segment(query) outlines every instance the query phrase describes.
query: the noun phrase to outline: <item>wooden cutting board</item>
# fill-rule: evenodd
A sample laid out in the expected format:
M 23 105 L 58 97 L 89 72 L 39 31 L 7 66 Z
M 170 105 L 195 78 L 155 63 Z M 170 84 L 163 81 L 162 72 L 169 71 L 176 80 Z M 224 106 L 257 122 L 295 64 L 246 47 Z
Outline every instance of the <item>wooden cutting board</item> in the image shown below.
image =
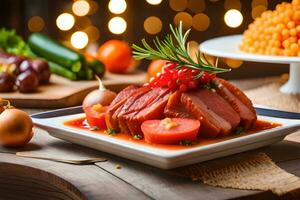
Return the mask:
M 50 84 L 42 86 L 39 86 L 37 93 L 23 94 L 19 92 L 7 93 L 0 93 L 1 98 L 9 100 L 15 107 L 30 108 L 60 108 L 73 106 L 80 105 L 87 94 L 98 87 L 98 81 L 95 80 L 91 81 L 71 81 L 59 76 L 52 75 L 50 80 Z M 130 84 L 143 84 L 147 79 L 147 74 L 141 71 L 137 71 L 137 72 L 130 74 L 123 75 L 106 73 L 102 80 L 104 84 L 107 88 L 115 91 L 119 91 L 125 87 Z

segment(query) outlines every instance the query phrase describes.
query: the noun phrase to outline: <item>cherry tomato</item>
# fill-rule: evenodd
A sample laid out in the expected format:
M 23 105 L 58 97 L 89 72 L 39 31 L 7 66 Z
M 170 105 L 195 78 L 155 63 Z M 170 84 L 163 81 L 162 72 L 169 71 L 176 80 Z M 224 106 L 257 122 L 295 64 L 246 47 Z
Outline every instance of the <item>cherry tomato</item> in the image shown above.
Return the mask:
M 119 40 L 112 40 L 105 42 L 98 50 L 97 54 L 97 58 L 105 64 L 107 70 L 113 73 L 126 73 L 132 61 L 132 51 L 130 47 L 126 42 Z
M 154 77 L 158 74 L 157 73 L 163 72 L 162 71 L 162 70 L 165 65 L 167 61 L 163 60 L 153 60 L 148 67 L 147 71 L 148 73 L 149 78 Z
M 195 141 L 197 138 L 198 133 L 200 126 L 200 121 L 192 119 L 180 118 L 171 118 L 171 123 L 175 123 L 177 125 L 171 128 L 167 128 L 163 123 L 163 120 L 148 120 L 142 123 L 141 128 L 144 134 L 145 141 L 149 143 L 170 144 L 178 144 L 182 141 Z
M 84 110 L 88 124 L 92 127 L 96 127 L 102 130 L 108 129 L 107 128 L 105 120 L 106 112 L 105 114 L 106 109 L 107 108 L 103 107 L 99 104 L 96 105 L 88 107 L 85 107 Z

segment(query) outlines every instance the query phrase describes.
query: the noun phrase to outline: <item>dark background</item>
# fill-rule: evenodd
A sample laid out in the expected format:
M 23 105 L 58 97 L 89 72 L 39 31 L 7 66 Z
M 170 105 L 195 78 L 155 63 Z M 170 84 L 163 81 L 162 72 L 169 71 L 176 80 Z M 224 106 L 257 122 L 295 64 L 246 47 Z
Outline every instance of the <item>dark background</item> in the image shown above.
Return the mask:
M 177 12 L 172 10 L 169 5 L 169 0 L 164 0 L 158 5 L 150 5 L 144 0 L 126 0 L 127 4 L 127 8 L 125 12 L 118 15 L 124 18 L 127 22 L 127 29 L 122 35 L 114 35 L 108 30 L 107 25 L 109 19 L 116 15 L 110 13 L 108 9 L 108 0 L 95 0 L 98 5 L 98 10 L 93 14 L 88 16 L 92 22 L 100 31 L 100 38 L 96 41 L 100 44 L 109 39 L 113 38 L 126 40 L 130 43 L 139 43 L 142 38 L 151 39 L 157 35 L 150 35 L 144 30 L 143 25 L 145 19 L 150 16 L 156 16 L 163 20 L 163 29 L 157 36 L 162 37 L 165 33 L 169 32 L 168 24 L 173 23 L 173 19 Z M 31 32 L 28 30 L 27 23 L 31 16 L 41 16 L 45 22 L 45 26 L 42 32 L 58 40 L 67 40 L 71 33 L 81 28 L 75 25 L 70 31 L 60 31 L 56 25 L 56 19 L 58 15 L 64 12 L 71 12 L 71 6 L 74 1 L 70 0 L 1 0 L 0 13 L 0 27 L 5 27 L 11 29 L 16 29 L 17 33 L 21 35 L 26 39 Z M 251 7 L 252 0 L 240 0 L 241 4 L 241 12 L 244 18 L 242 25 L 237 28 L 230 28 L 224 22 L 223 18 L 226 11 L 224 7 L 225 0 L 211 1 L 205 0 L 205 10 L 202 12 L 209 16 L 210 20 L 210 27 L 205 31 L 200 32 L 194 29 L 191 32 L 190 39 L 200 43 L 205 40 L 219 36 L 242 33 L 253 20 L 251 16 L 252 6 Z M 254 63 L 244 62 L 240 68 L 234 70 L 230 73 L 222 75 L 228 78 L 239 78 L 278 75 L 288 71 L 288 67 L 285 65 Z M 268 9 L 274 9 L 276 5 L 283 1 L 277 0 L 269 0 L 267 5 Z M 139 68 L 145 69 L 148 63 L 144 62 Z M 194 15 L 188 8 L 184 11 Z

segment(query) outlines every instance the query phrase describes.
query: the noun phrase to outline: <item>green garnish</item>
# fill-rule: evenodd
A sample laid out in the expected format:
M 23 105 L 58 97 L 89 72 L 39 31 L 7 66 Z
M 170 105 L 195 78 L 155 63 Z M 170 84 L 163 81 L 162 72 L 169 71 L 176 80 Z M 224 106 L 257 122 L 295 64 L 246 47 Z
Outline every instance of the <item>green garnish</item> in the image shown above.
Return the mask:
M 211 64 L 205 57 L 201 58 L 201 53 L 199 49 L 196 54 L 197 60 L 198 61 L 194 61 L 192 57 L 190 56 L 188 48 L 186 42 L 188 36 L 190 32 L 190 29 L 183 33 L 182 25 L 181 21 L 179 25 L 176 29 L 170 24 L 170 29 L 172 34 L 168 34 L 162 41 L 157 36 L 153 41 L 155 48 L 153 48 L 147 43 L 145 39 L 142 40 L 142 47 L 134 44 L 132 45 L 134 57 L 139 60 L 144 59 L 152 60 L 157 59 L 167 60 L 174 63 L 178 64 L 177 68 L 186 67 L 196 70 L 204 71 L 212 73 L 220 73 L 230 71 L 230 69 L 219 68 Z M 203 75 L 200 72 L 199 76 Z
M 141 140 L 142 138 L 142 136 L 138 134 L 134 135 L 133 134 L 133 139 L 137 140 Z
M 243 133 L 245 132 L 243 131 L 245 131 L 243 127 L 237 127 L 235 131 L 235 134 L 239 135 Z
M 21 37 L 16 34 L 15 30 L 8 30 L 4 28 L 1 28 L 0 31 L 0 48 L 9 53 L 30 57 L 34 57 L 34 55 L 31 50 L 29 46 L 27 44 Z
M 95 126 L 91 127 L 90 128 L 91 131 L 95 131 L 99 130 L 99 127 Z
M 183 146 L 189 146 L 193 145 L 197 143 L 197 141 L 181 140 L 183 141 L 179 141 L 181 142 L 179 144 Z
M 114 129 L 110 128 L 109 128 L 104 132 L 111 136 L 115 135 L 117 133 Z

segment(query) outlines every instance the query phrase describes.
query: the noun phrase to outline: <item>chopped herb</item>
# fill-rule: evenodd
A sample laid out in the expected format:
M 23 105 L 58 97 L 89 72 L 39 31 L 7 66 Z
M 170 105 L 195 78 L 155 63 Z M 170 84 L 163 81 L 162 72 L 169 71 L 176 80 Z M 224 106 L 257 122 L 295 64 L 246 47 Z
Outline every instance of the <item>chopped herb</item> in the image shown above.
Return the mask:
M 120 165 L 116 165 L 116 167 L 115 165 L 116 169 L 121 169 L 123 167 Z
M 137 140 L 141 140 L 142 138 L 142 136 L 138 134 L 137 134 L 133 136 L 133 139 Z
M 239 135 L 243 133 L 245 132 L 243 131 L 245 131 L 243 127 L 237 127 L 236 131 L 235 129 L 235 134 Z
M 91 131 L 95 131 L 99 130 L 99 127 L 95 126 L 91 127 L 90 128 Z
M 109 128 L 104 132 L 111 136 L 116 134 L 116 131 L 114 129 L 110 128 Z
M 184 140 L 180 141 L 180 145 L 185 146 L 189 146 L 197 144 L 199 142 L 195 141 Z

